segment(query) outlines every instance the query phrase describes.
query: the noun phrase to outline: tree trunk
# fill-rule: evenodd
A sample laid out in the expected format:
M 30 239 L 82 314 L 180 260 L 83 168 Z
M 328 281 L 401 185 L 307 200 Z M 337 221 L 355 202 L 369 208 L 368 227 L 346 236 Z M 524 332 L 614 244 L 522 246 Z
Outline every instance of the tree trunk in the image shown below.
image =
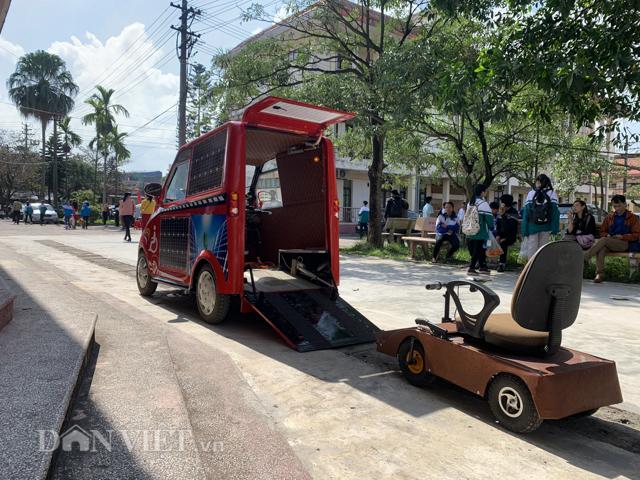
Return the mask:
M 52 172 L 52 184 L 54 208 L 57 208 L 58 204 L 58 175 L 57 152 L 57 119 L 58 118 L 54 117 L 53 122 L 53 133 Z
M 372 163 L 368 170 L 369 184 L 370 184 L 369 201 L 370 214 L 369 223 L 369 232 L 368 241 L 372 246 L 382 247 L 382 212 L 381 195 L 384 164 L 383 160 L 384 144 L 384 135 L 376 132 L 372 136 Z

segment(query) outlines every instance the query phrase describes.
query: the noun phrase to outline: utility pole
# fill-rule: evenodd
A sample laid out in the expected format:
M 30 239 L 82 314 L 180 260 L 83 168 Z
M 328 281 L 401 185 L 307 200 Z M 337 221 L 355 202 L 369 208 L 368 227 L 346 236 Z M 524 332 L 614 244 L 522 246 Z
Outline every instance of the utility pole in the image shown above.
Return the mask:
M 52 161 L 52 178 L 53 200 L 53 205 L 56 209 L 58 205 L 58 176 L 57 153 L 57 139 L 58 141 L 57 132 L 57 115 L 54 115 L 53 120 L 53 130 Z
M 191 24 L 196 16 L 200 15 L 202 11 L 188 6 L 188 0 L 182 0 L 180 5 L 171 2 L 170 6 L 181 10 L 180 22 L 181 21 L 180 27 L 171 26 L 171 29 L 176 30 L 179 34 L 178 58 L 180 62 L 180 84 L 179 97 L 178 120 L 178 142 L 180 147 L 186 143 L 186 110 L 187 88 L 187 62 L 194 44 L 200 36 L 189 30 Z
M 623 184 L 623 195 L 626 195 L 627 189 L 628 167 L 628 157 L 629 137 L 629 131 L 625 132 L 625 146 L 624 161 Z

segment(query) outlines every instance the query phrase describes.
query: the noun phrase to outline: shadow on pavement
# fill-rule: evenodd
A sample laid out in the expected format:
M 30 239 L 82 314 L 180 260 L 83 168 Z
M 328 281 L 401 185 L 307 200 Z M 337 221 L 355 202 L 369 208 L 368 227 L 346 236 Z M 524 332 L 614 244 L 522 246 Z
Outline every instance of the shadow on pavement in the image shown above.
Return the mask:
M 175 291 L 157 293 L 149 301 L 166 309 L 177 316 L 168 323 L 195 322 L 216 333 L 327 383 L 343 383 L 414 417 L 421 417 L 445 408 L 453 408 L 504 431 L 495 421 L 484 400 L 460 388 L 441 380 L 427 390 L 413 387 L 402 380 L 395 359 L 378 353 L 373 344 L 348 347 L 340 349 L 300 353 L 285 346 L 269 326 L 255 316 L 235 313 L 223 324 L 212 326 L 200 321 L 192 297 Z M 584 418 L 545 422 L 536 432 L 526 435 L 509 434 L 557 456 L 578 467 L 607 478 L 615 478 L 623 475 L 632 478 L 637 475 L 640 461 L 630 466 L 626 452 L 640 453 L 640 422 L 636 419 L 632 422 L 636 428 L 606 418 Z M 624 412 L 623 416 L 637 418 L 632 414 Z M 580 440 L 581 436 L 598 442 Z M 361 360 L 354 363 L 351 358 Z

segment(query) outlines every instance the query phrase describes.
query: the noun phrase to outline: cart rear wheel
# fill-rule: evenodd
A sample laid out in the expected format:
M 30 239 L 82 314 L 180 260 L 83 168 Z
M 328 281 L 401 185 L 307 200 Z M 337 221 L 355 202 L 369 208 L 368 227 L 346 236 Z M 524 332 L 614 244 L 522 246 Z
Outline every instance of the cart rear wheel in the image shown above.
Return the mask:
M 149 274 L 147 261 L 145 256 L 143 252 L 140 252 L 139 255 L 136 270 L 136 274 L 137 284 L 139 292 L 142 296 L 149 296 L 153 295 L 157 288 L 157 283 L 151 280 L 151 275 Z
M 226 318 L 229 310 L 230 302 L 230 295 L 221 294 L 216 291 L 215 284 L 215 276 L 212 268 L 208 265 L 204 265 L 198 272 L 196 284 L 196 302 L 200 316 L 206 322 L 210 324 L 218 324 L 223 322 Z
M 543 421 L 538 414 L 530 392 L 528 388 L 524 382 L 515 376 L 503 374 L 496 377 L 489 387 L 488 392 L 488 400 L 491 411 L 497 420 L 507 429 L 517 433 L 526 433 L 531 432 L 537 429 Z
M 413 385 L 420 387 L 425 387 L 431 385 L 436 378 L 427 371 L 427 363 L 424 349 L 419 341 L 414 338 L 407 338 L 400 346 L 398 352 L 398 360 L 400 368 L 406 379 Z M 412 346 L 412 339 L 413 341 L 413 349 Z

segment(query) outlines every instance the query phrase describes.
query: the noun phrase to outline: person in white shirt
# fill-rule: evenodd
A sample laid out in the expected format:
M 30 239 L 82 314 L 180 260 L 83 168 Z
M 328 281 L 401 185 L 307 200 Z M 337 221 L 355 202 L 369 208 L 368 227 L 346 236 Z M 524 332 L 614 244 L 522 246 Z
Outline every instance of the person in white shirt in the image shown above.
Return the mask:
M 425 202 L 426 202 L 422 210 L 422 216 L 426 218 L 430 217 L 434 215 L 434 209 L 432 205 L 431 204 L 432 198 L 433 197 L 430 196 L 426 197 Z
M 358 215 L 358 232 L 361 238 L 366 235 L 368 235 L 368 231 L 369 211 L 368 202 L 363 200 L 363 205 L 360 209 Z

